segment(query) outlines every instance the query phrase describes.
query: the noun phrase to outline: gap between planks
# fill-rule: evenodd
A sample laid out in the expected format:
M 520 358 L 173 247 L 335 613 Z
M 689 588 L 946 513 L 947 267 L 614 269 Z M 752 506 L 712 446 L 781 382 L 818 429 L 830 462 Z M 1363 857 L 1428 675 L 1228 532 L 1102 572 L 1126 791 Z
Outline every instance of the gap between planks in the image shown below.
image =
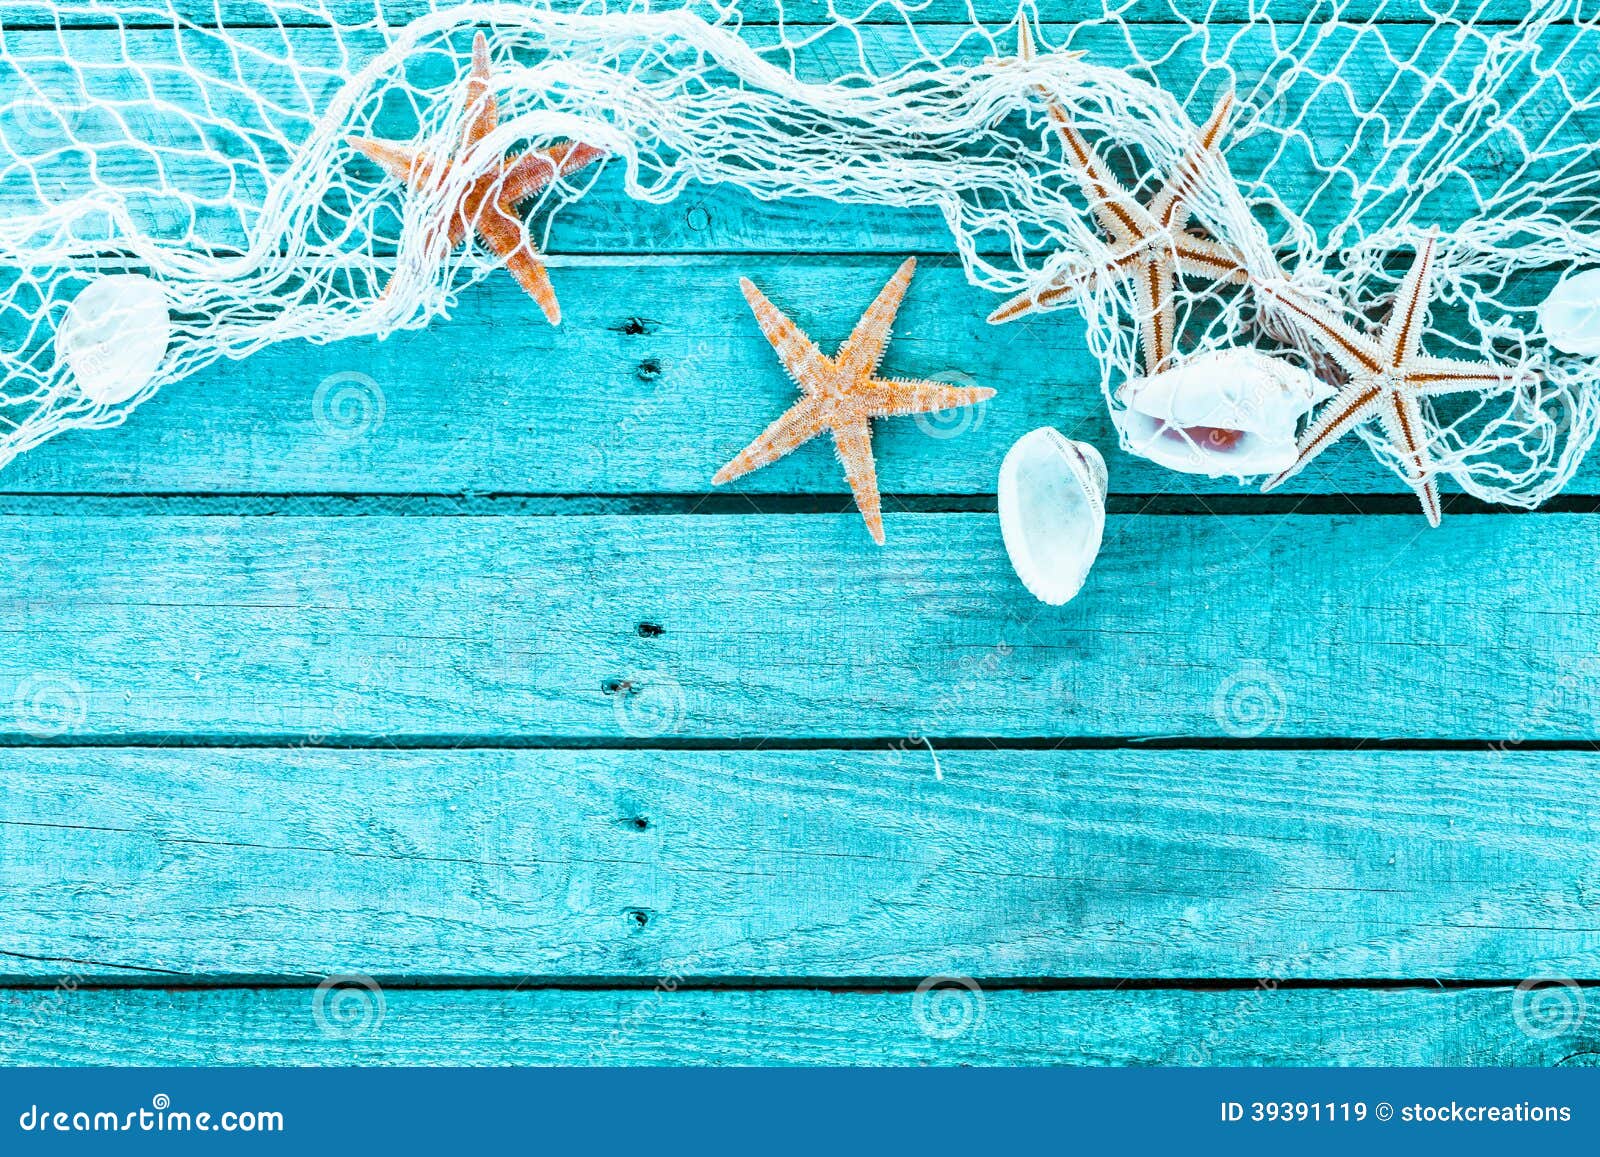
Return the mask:
M 0 517 L 315 517 L 319 518 L 654 517 L 811 515 L 832 516 L 851 513 L 854 501 L 848 493 L 775 494 L 738 492 L 633 494 L 569 493 L 461 493 L 457 492 L 371 493 L 182 491 L 161 493 L 140 491 L 62 492 L 0 490 Z M 1417 517 L 1416 501 L 1410 494 L 1335 493 L 1313 494 L 1124 493 L 1107 496 L 1107 515 L 1231 517 L 1358 515 L 1377 517 Z M 882 495 L 889 514 L 994 514 L 998 510 L 995 494 L 898 494 L 886 491 Z M 1561 495 L 1532 511 L 1486 503 L 1462 494 L 1451 494 L 1444 503 L 1445 514 L 1539 516 L 1600 513 L 1600 494 Z

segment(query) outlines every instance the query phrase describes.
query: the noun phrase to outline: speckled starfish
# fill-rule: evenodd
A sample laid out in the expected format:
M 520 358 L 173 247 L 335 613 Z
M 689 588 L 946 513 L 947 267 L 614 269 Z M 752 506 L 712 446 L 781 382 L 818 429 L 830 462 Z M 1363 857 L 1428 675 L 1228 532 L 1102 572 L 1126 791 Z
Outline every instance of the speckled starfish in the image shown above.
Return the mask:
M 1169 367 L 1176 334 L 1175 288 L 1179 274 L 1205 276 L 1214 281 L 1241 284 L 1247 279 L 1242 258 L 1231 248 L 1187 230 L 1191 210 L 1187 202 L 1206 167 L 1218 160 L 1217 148 L 1235 101 L 1231 90 L 1223 93 L 1189 151 L 1148 205 L 1140 204 L 1069 120 L 1062 106 L 1042 89 L 1051 121 L 1064 142 L 1065 160 L 1076 176 L 1092 211 L 1114 245 L 1109 261 L 1097 269 L 1068 273 L 1008 301 L 990 315 L 989 322 L 1000 325 L 1041 309 L 1093 285 L 1102 277 L 1133 281 L 1140 318 L 1145 369 L 1151 375 Z M 1018 59 L 1024 62 L 1034 59 L 1034 42 L 1028 19 L 1020 15 Z
M 470 228 L 503 262 L 525 291 L 537 302 L 552 325 L 560 322 L 560 309 L 551 282 L 516 207 L 553 181 L 587 166 L 604 155 L 601 149 L 577 142 L 563 142 L 547 149 L 529 150 L 503 160 L 475 178 L 449 213 L 448 236 L 452 248 L 463 243 Z M 457 154 L 438 158 L 410 145 L 353 137 L 349 141 L 357 150 L 416 192 L 438 187 L 498 123 L 497 101 L 490 89 L 490 62 L 486 36 L 480 31 L 474 39 L 471 71 L 464 96 L 465 127 Z
M 722 485 L 779 459 L 826 430 L 831 432 L 857 505 L 874 540 L 881 546 L 885 540 L 871 439 L 872 418 L 927 413 L 978 403 L 995 395 L 993 388 L 957 387 L 930 380 L 880 379 L 874 376 L 882 360 L 896 315 L 917 265 L 913 257 L 901 265 L 833 357 L 829 357 L 745 277 L 740 284 L 761 329 L 804 396 L 714 476 L 713 484 Z
M 1284 282 L 1258 286 L 1262 295 L 1333 359 L 1349 378 L 1339 393 L 1328 402 L 1300 439 L 1296 463 L 1267 482 L 1262 489 L 1271 490 L 1299 472 L 1314 458 L 1362 422 L 1375 415 L 1381 420 L 1386 438 L 1403 464 L 1406 482 L 1416 491 L 1430 525 L 1441 524 L 1440 498 L 1427 445 L 1429 441 L 1421 398 L 1480 390 L 1499 391 L 1513 386 L 1524 374 L 1514 367 L 1429 356 L 1421 352 L 1421 336 L 1427 322 L 1429 282 L 1437 234 L 1431 232 L 1418 248 L 1412 265 L 1397 291 L 1391 314 L 1380 334 L 1368 337 L 1338 315 Z

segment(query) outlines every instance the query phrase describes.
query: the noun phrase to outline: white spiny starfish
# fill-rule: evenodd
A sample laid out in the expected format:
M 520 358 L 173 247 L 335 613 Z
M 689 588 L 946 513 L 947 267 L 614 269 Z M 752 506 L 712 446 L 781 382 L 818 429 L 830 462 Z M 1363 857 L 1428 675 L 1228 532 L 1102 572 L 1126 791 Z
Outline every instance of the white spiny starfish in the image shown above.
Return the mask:
M 1223 93 L 1192 147 L 1148 205 L 1141 204 L 1115 177 L 1109 167 L 1068 119 L 1060 104 L 1046 95 L 1049 117 L 1064 142 L 1065 159 L 1077 177 L 1092 212 L 1112 241 L 1112 254 L 1101 268 L 1062 275 L 1042 288 L 1016 296 L 991 314 L 988 320 L 996 324 L 1012 321 L 1093 286 L 1102 277 L 1133 280 L 1140 319 L 1146 372 L 1153 375 L 1169 366 L 1176 330 L 1175 292 L 1178 275 L 1202 275 L 1214 281 L 1242 284 L 1247 279 L 1243 259 L 1231 248 L 1187 230 L 1190 208 L 1187 202 L 1206 167 L 1218 159 L 1217 147 L 1235 100 L 1231 90 Z M 1034 41 L 1026 15 L 1019 17 L 1019 60 L 1033 60 Z
M 1427 321 L 1428 290 L 1436 237 L 1432 232 L 1418 248 L 1414 261 L 1396 294 L 1392 312 L 1380 334 L 1371 337 L 1285 282 L 1258 285 L 1258 291 L 1335 361 L 1349 379 L 1301 436 L 1296 464 L 1264 484 L 1269 491 L 1291 477 L 1335 441 L 1370 417 L 1379 416 L 1387 439 L 1404 466 L 1406 482 L 1417 492 L 1430 525 L 1438 526 L 1441 519 L 1440 498 L 1427 445 L 1429 440 L 1421 399 L 1451 393 L 1510 388 L 1524 375 L 1517 368 L 1486 363 L 1434 357 L 1421 353 L 1421 337 Z
M 560 308 L 547 274 L 516 207 L 554 180 L 589 165 L 603 156 L 602 150 L 577 142 L 564 142 L 547 149 L 530 150 L 502 161 L 470 182 L 458 203 L 450 208 L 447 230 L 451 248 L 463 243 L 469 228 L 500 258 L 524 290 L 533 297 L 552 324 L 560 322 Z M 435 188 L 498 123 L 498 106 L 490 87 L 490 61 L 486 36 L 480 31 L 474 39 L 472 68 L 463 98 L 466 123 L 457 156 L 434 157 L 411 145 L 351 137 L 352 146 L 416 192 Z
M 740 285 L 764 334 L 804 396 L 714 476 L 713 485 L 726 483 L 777 460 L 824 431 L 831 431 L 857 505 L 874 540 L 881 546 L 885 540 L 871 439 L 872 418 L 933 412 L 977 403 L 994 395 L 993 388 L 955 387 L 936 381 L 875 378 L 884 354 L 894 320 L 917 264 L 912 257 L 901 265 L 833 357 L 829 357 L 746 278 Z

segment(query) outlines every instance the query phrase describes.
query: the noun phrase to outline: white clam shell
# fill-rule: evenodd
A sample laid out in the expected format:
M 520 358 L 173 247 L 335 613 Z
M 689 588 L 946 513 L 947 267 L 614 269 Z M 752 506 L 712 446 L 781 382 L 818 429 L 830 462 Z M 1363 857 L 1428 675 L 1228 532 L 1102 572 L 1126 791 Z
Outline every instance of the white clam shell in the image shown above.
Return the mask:
M 135 395 L 149 383 L 166 352 L 170 337 L 170 318 L 167 298 L 159 282 L 137 273 L 103 276 L 81 291 L 68 307 L 55 338 L 56 357 L 67 364 L 81 393 L 99 405 L 115 405 Z
M 1540 306 L 1538 315 L 1541 332 L 1550 345 L 1563 352 L 1584 356 L 1600 356 L 1600 268 L 1594 268 L 1564 278 Z
M 1107 476 L 1104 460 L 1094 446 L 1068 439 L 1052 428 L 1042 427 L 1023 436 L 1011 448 L 1000 466 L 998 500 L 1002 536 L 1013 567 L 1026 588 L 1039 600 L 1050 605 L 1063 605 L 1079 592 L 1100 548 L 1104 531 Z
M 1117 393 L 1125 409 L 1113 410 L 1113 419 L 1131 451 L 1168 468 L 1185 473 L 1242 477 L 1285 470 L 1295 462 L 1298 424 L 1304 414 L 1336 391 L 1294 363 L 1248 348 L 1228 348 L 1194 355 L 1167 371 L 1150 377 L 1130 379 Z

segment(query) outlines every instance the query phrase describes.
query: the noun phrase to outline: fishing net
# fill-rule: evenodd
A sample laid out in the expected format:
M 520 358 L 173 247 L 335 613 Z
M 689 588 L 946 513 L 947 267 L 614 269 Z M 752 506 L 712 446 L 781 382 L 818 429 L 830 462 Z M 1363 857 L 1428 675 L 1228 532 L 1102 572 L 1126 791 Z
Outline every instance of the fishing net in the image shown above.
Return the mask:
M 1547 343 L 1537 307 L 1563 277 L 1600 260 L 1600 34 L 1595 13 L 1574 2 L 1458 4 L 1131 0 L 1112 11 L 1046 8 L 1031 61 L 1017 59 L 1021 18 L 973 0 L 794 0 L 667 7 L 336 0 L 302 3 L 249 0 L 49 0 L 0 10 L 0 464 L 62 430 L 112 425 L 152 393 L 221 357 L 240 358 L 287 338 L 324 342 L 427 324 L 501 261 L 472 231 L 497 202 L 481 184 L 511 154 L 573 140 L 605 152 L 600 164 L 564 166 L 526 200 L 513 227 L 542 251 L 559 235 L 561 210 L 612 171 L 629 197 L 659 204 L 701 184 L 733 184 L 763 199 L 818 197 L 849 204 L 937 207 L 970 280 L 1005 299 L 1082 277 L 1115 257 L 1049 111 L 1052 105 L 1140 201 L 1182 171 L 1191 228 L 1233 249 L 1250 276 L 1245 284 L 1182 276 L 1174 310 L 1176 355 L 1249 346 L 1337 378 L 1337 367 L 1255 287 L 1280 280 L 1364 325 L 1380 327 L 1414 250 L 1437 227 L 1429 352 L 1517 366 L 1514 385 L 1424 402 L 1431 463 L 1482 499 L 1534 506 L 1568 482 L 1597 430 L 1595 360 Z M 1128 280 L 1097 276 L 1041 304 L 1083 314 L 1109 407 L 1123 383 L 1146 372 L 1140 298 Z M 432 159 L 406 186 L 351 139 L 397 142 Z M 1237 95 L 1214 158 L 1195 162 L 1197 128 L 1229 88 Z M 494 118 L 472 83 L 474 35 L 485 33 Z M 1361 433 L 1400 470 L 1377 426 Z

